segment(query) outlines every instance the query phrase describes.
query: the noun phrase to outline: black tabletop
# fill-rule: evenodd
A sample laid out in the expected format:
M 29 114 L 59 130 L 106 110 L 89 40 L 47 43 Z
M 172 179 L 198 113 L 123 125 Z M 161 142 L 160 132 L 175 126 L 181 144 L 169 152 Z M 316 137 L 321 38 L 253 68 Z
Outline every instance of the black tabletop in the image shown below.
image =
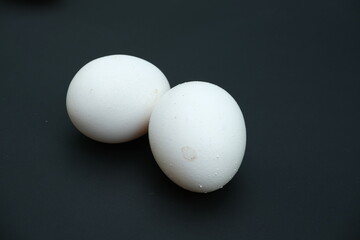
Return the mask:
M 244 240 L 287 239 L 360 239 L 360 59 L 360 2 L 356 0 L 342 1 L 338 0 L 206 1 L 165 0 L 161 1 L 119 0 L 86 1 L 82 0 L 15 1 L 0 0 L 0 240 L 83 239 L 240 239 Z M 161 172 L 151 153 L 147 135 L 130 143 L 110 145 L 96 142 L 81 135 L 71 123 L 66 112 L 65 101 L 67 88 L 73 76 L 86 63 L 96 58 L 113 54 L 129 54 L 148 60 L 162 70 L 172 86 L 191 80 L 207 81 L 225 88 L 236 100 L 244 113 L 248 137 L 246 153 L 239 171 L 232 181 L 222 189 L 209 194 L 199 194 L 186 191 L 174 184 Z

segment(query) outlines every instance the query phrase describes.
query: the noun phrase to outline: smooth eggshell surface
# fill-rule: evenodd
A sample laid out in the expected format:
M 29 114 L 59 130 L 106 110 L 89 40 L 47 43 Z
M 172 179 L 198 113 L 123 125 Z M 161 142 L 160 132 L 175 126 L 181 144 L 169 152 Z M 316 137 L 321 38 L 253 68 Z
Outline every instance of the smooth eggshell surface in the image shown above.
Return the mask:
M 166 78 L 162 72 L 152 64 L 142 59 L 136 57 L 125 55 L 112 55 L 93 60 L 79 70 L 72 80 L 68 89 L 66 101 L 67 111 L 72 122 L 78 130 L 88 137 L 101 142 L 110 143 L 116 143 L 127 142 L 143 135 L 147 132 L 149 119 L 152 111 L 159 99 L 170 87 Z
M 166 92 L 156 106 L 151 116 L 149 126 L 149 138 L 152 152 L 157 163 L 164 173 L 175 183 L 185 189 L 195 192 L 210 192 L 221 188 L 233 178 L 240 166 L 244 155 L 246 143 L 246 131 L 243 115 L 238 105 L 231 95 L 221 88 L 213 84 L 198 81 L 180 84 Z

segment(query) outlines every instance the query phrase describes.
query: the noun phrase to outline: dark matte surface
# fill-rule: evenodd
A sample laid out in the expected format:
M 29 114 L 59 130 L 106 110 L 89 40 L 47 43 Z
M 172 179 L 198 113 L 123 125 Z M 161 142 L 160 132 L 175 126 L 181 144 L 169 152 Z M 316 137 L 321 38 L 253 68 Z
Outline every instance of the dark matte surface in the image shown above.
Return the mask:
M 261 0 L 249 1 L 91 1 L 87 0 L 20 1 L 0 0 L 0 110 L 0 240 L 83 239 L 240 239 L 244 240 L 285 239 L 318 239 L 335 240 L 360 239 L 360 94 L 360 1 L 312 1 Z M 243 164 L 233 181 L 221 190 L 210 194 L 196 194 L 185 191 L 170 182 L 157 166 L 150 152 L 147 136 L 127 144 L 109 145 L 94 142 L 84 137 L 72 126 L 65 109 L 65 98 L 68 85 L 77 70 L 93 58 L 116 53 L 126 53 L 146 59 L 160 68 L 168 78 L 172 86 L 191 80 L 205 80 L 219 85 L 232 94 L 243 110 L 248 130 L 248 144 Z

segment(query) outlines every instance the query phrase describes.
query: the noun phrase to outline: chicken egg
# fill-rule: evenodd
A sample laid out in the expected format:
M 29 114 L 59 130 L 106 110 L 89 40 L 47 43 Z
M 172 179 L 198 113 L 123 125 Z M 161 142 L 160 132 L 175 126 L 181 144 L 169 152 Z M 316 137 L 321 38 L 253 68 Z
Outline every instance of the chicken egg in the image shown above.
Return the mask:
M 133 56 L 125 55 L 110 55 L 93 60 L 80 69 L 76 74 L 72 80 L 67 91 L 66 104 L 68 114 L 72 122 L 78 130 L 88 137 L 100 142 L 109 143 L 116 143 L 127 142 L 143 135 L 147 132 L 149 119 L 152 111 L 161 96 L 170 88 L 168 80 L 160 70 L 152 64 L 142 59 Z
M 246 130 L 243 115 L 238 105 L 231 95 L 223 89 L 211 83 L 196 81 L 184 83 L 176 86 L 163 95 L 152 112 L 149 124 L 149 139 L 152 152 L 157 163 L 166 176 L 182 188 L 195 192 L 210 192 L 221 188 L 231 180 L 238 170 L 244 155 L 246 143 Z

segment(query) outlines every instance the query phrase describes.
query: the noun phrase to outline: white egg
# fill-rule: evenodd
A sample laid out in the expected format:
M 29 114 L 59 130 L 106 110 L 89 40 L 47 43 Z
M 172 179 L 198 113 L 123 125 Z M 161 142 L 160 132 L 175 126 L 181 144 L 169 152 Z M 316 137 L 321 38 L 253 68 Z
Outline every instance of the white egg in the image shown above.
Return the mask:
M 246 141 L 246 130 L 243 115 L 238 105 L 231 95 L 221 88 L 213 84 L 197 81 L 180 84 L 166 92 L 156 106 L 151 116 L 149 126 L 149 138 L 152 152 L 157 163 L 164 173 L 175 183 L 185 189 L 195 192 L 210 192 L 221 188 L 232 179 L 238 170 L 244 156 Z
M 142 59 L 136 57 L 125 55 L 112 55 L 99 58 L 92 61 L 87 64 L 79 70 L 72 80 L 69 86 L 66 99 L 66 104 L 68 113 L 71 120 L 77 129 L 85 135 L 97 141 L 108 143 L 116 143 L 127 142 L 143 135 L 147 132 L 149 119 L 152 111 L 159 99 L 170 87 L 166 78 L 162 72 L 152 64 Z

